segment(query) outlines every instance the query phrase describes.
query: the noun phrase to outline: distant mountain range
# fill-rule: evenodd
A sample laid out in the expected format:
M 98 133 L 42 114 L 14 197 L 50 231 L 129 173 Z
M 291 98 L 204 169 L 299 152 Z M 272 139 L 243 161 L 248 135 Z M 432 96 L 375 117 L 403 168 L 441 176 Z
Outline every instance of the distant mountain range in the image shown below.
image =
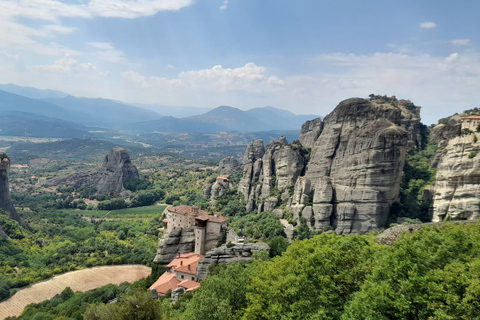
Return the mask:
M 91 137 L 91 132 L 102 130 L 127 130 L 137 132 L 217 132 L 221 131 L 232 132 L 254 132 L 276 130 L 298 130 L 305 121 L 318 117 L 314 115 L 296 115 L 287 111 L 271 107 L 257 108 L 246 111 L 227 106 L 222 106 L 201 114 L 191 115 L 203 109 L 196 109 L 192 107 L 173 107 L 159 106 L 147 106 L 150 110 L 121 102 L 107 99 L 78 98 L 59 91 L 30 88 L 8 84 L 0 86 L 0 135 L 12 135 L 36 137 L 78 138 Z M 191 116 L 177 118 L 159 114 L 151 109 L 162 110 L 162 114 L 182 114 Z

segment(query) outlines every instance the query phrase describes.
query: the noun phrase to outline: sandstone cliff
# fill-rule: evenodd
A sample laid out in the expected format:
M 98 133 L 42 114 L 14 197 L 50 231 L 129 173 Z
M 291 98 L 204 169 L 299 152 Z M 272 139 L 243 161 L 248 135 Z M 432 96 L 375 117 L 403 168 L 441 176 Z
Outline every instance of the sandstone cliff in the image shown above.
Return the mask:
M 170 233 L 166 234 L 160 239 L 157 253 L 153 261 L 162 264 L 167 264 L 171 262 L 179 253 L 185 253 L 194 252 L 195 246 L 195 235 L 194 228 L 184 228 L 182 229 L 172 230 Z
M 21 218 L 17 212 L 10 198 L 9 183 L 8 175 L 10 167 L 10 160 L 8 156 L 4 153 L 0 153 L 0 210 L 3 210 L 4 213 L 12 219 L 17 221 L 21 226 L 26 227 L 26 225 Z M 0 237 L 6 237 L 7 235 L 0 226 Z
M 480 218 L 480 156 L 480 144 L 478 141 L 480 134 L 475 132 L 452 138 L 447 141 L 444 147 L 439 149 L 436 156 L 437 166 L 436 180 L 433 195 L 433 213 L 432 222 L 438 222 L 445 220 L 472 220 Z
M 133 179 L 140 178 L 136 167 L 131 162 L 128 152 L 122 148 L 113 148 L 110 152 L 104 159 L 102 167 L 98 170 L 94 170 L 76 173 L 69 175 L 48 180 L 42 182 L 43 185 L 52 186 L 56 186 L 73 185 L 80 188 L 88 187 L 92 187 L 96 189 L 98 194 L 106 194 L 112 192 L 121 193 L 125 191 L 123 183 L 128 179 Z
M 369 99 L 354 98 L 343 101 L 322 121 L 318 118 L 303 125 L 299 140 L 290 145 L 282 139 L 269 143 L 264 150 L 262 141 L 253 141 L 245 151 L 243 175 L 238 191 L 245 197 L 248 209 L 270 210 L 281 201 L 286 202 L 286 211 L 292 211 L 295 219 L 306 222 L 311 229 L 318 231 L 333 228 L 338 234 L 357 233 L 365 233 L 384 226 L 392 203 L 397 200 L 406 151 L 409 148 L 415 149 L 421 144 L 419 108 L 415 106 L 409 101 L 392 98 L 382 99 Z

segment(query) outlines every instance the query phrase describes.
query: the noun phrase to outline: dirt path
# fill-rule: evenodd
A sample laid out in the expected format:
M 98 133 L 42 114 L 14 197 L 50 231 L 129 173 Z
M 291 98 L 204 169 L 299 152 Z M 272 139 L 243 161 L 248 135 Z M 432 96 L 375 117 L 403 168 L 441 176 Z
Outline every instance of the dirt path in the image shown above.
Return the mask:
M 19 316 L 27 305 L 32 303 L 36 303 L 53 298 L 57 294 L 61 293 L 66 287 L 70 287 L 74 292 L 79 291 L 87 291 L 109 284 L 119 284 L 125 282 L 134 282 L 151 274 L 151 268 L 141 265 L 120 265 L 118 266 L 106 266 L 74 271 L 59 275 L 47 280 L 32 285 L 24 289 L 19 290 L 14 296 L 0 304 L 0 320 L 10 316 Z

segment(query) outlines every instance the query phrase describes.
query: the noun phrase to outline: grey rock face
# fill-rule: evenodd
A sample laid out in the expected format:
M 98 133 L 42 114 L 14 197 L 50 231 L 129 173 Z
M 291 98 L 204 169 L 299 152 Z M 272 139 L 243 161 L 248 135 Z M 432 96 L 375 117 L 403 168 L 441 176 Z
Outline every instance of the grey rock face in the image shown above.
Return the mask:
M 122 148 L 113 148 L 105 158 L 101 169 L 75 173 L 73 174 L 44 181 L 42 185 L 52 186 L 73 185 L 77 187 L 92 187 L 96 189 L 98 194 L 104 194 L 112 192 L 120 193 L 125 191 L 123 183 L 128 179 L 134 179 L 139 178 L 138 170 L 131 162 L 128 152 Z
M 312 148 L 316 140 L 317 140 L 321 133 L 323 129 L 323 123 L 321 119 L 322 118 L 318 118 L 313 120 L 305 122 L 302 126 L 299 141 L 304 148 Z
M 291 199 L 287 204 L 287 210 L 291 210 L 295 219 L 299 221 L 303 219 L 311 229 L 321 231 L 327 228 L 335 230 L 337 234 L 365 233 L 384 226 L 392 203 L 397 200 L 406 151 L 409 148 L 416 148 L 420 145 L 421 137 L 420 132 L 421 126 L 418 107 L 413 107 L 409 101 L 392 99 L 390 102 L 352 98 L 341 102 L 323 121 L 316 119 L 304 124 L 298 145 L 282 145 L 278 142 L 270 143 L 261 162 L 257 160 L 259 167 L 254 170 L 249 162 L 242 180 L 246 183 L 240 191 L 247 199 L 247 209 L 251 209 L 260 200 L 268 199 L 274 187 L 279 189 L 295 185 Z M 310 159 L 306 167 L 299 161 L 303 152 L 307 152 L 306 148 L 311 148 Z M 289 169 L 284 172 L 277 170 L 284 167 Z M 252 173 L 259 173 L 258 177 Z
M 124 189 L 123 184 L 127 179 L 138 179 L 139 177 L 138 170 L 131 162 L 128 152 L 122 148 L 113 148 L 110 152 L 104 159 L 103 168 L 108 174 L 102 177 L 97 184 L 97 193 L 102 194 L 112 192 L 112 191 L 121 193 Z
M 209 267 L 213 265 L 234 263 L 237 262 L 247 262 L 252 261 L 253 257 L 253 253 L 258 251 L 265 250 L 269 251 L 270 247 L 265 243 L 260 243 L 256 243 L 236 244 L 232 247 L 228 248 L 224 245 L 207 252 L 204 258 L 200 260 L 198 264 L 197 269 L 196 275 L 198 279 L 205 279 L 208 274 Z
M 0 209 L 4 211 L 4 213 L 12 219 L 17 221 L 21 226 L 26 227 L 26 225 L 21 218 L 17 212 L 11 200 L 9 190 L 9 180 L 8 176 L 10 167 L 10 160 L 7 154 L 3 153 L 0 153 Z M 7 236 L 0 226 L 0 237 L 5 237 Z
M 433 216 L 431 221 L 439 222 L 445 219 L 458 220 L 474 220 L 480 218 L 480 155 L 476 154 L 480 152 L 480 143 L 476 142 L 474 137 L 480 138 L 480 134 L 476 133 L 472 133 L 467 135 L 456 137 L 449 140 L 444 148 L 438 151 L 441 155 L 437 168 L 436 180 L 434 188 Z
M 254 207 L 254 199 L 260 175 L 261 170 L 263 166 L 262 162 L 262 158 L 265 153 L 265 149 L 263 140 L 259 139 L 255 140 L 249 144 L 246 150 L 243 161 L 243 174 L 242 178 L 239 183 L 238 189 L 239 193 L 243 194 L 245 198 L 247 210 L 251 211 Z
M 219 163 L 220 175 L 223 176 L 228 176 L 232 174 L 236 171 L 240 169 L 238 160 L 234 157 L 224 157 Z
M 452 116 L 446 123 L 437 125 L 432 129 L 430 134 L 430 138 L 438 144 L 438 149 L 436 153 L 431 161 L 430 165 L 432 168 L 436 168 L 444 155 L 448 152 L 447 145 L 450 140 L 460 135 L 461 131 L 462 122 L 460 116 Z
M 160 239 L 157 253 L 153 261 L 159 263 L 166 264 L 170 263 L 179 253 L 186 253 L 193 252 L 195 247 L 195 235 L 194 228 L 186 228 L 182 229 L 172 230 L 170 233 L 166 234 Z
M 229 189 L 229 182 L 224 182 L 216 181 L 212 186 L 210 195 L 211 199 L 215 199 L 220 196 L 224 194 L 224 191 Z
M 248 161 L 244 163 L 244 174 L 240 182 L 239 191 L 244 195 L 247 205 L 247 210 L 252 210 L 257 207 L 261 210 L 268 211 L 273 210 L 278 201 L 270 197 L 273 190 L 284 191 L 288 187 L 294 185 L 305 168 L 305 161 L 300 152 L 300 143 L 289 145 L 285 138 L 282 137 L 276 141 L 272 141 L 268 143 L 261 159 L 250 156 L 254 153 L 248 147 L 245 157 Z

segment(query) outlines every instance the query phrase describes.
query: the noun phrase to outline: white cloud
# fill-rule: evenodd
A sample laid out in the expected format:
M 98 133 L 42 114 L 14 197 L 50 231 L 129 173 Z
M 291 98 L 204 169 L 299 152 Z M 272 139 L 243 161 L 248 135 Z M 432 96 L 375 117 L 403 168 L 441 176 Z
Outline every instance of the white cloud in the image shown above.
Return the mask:
M 224 10 L 227 9 L 228 5 L 229 0 L 228 2 L 228 0 L 224 0 L 223 3 L 219 8 L 220 10 Z
M 60 59 L 56 60 L 53 64 L 49 65 L 41 65 L 30 67 L 30 69 L 37 70 L 44 72 L 66 73 L 79 72 L 91 72 L 96 70 L 96 67 L 90 63 L 82 63 L 78 62 L 75 58 L 69 55 L 67 55 Z
M 177 10 L 191 5 L 193 0 L 97 0 L 83 1 L 78 4 L 69 4 L 59 0 L 0 0 L 0 45 L 0 49 L 7 49 L 13 48 L 43 55 L 58 54 L 62 55 L 66 51 L 54 52 L 58 48 L 49 43 L 42 43 L 41 38 L 51 37 L 73 33 L 76 29 L 62 24 L 62 18 L 81 18 L 88 19 L 98 17 L 125 18 L 130 19 L 147 16 L 151 16 L 161 11 L 170 10 Z M 34 28 L 20 22 L 18 18 L 33 20 L 48 23 L 40 28 Z
M 192 0 L 138 0 L 134 1 L 128 0 L 91 0 L 88 5 L 88 12 L 93 15 L 97 16 L 108 17 L 131 18 L 135 18 L 143 16 L 152 16 L 160 11 L 171 10 L 178 10 L 184 7 L 190 6 L 192 4 Z
M 67 27 L 57 24 L 53 24 L 55 25 L 45 25 L 42 29 L 48 34 L 53 36 L 56 35 L 60 34 L 63 35 L 70 34 L 77 30 L 77 28 L 71 27 Z
M 427 55 L 412 55 L 388 53 L 377 53 L 369 55 L 339 54 L 328 54 L 317 57 L 315 69 L 320 70 L 329 67 L 337 72 L 326 74 L 319 73 L 308 78 L 298 76 L 295 80 L 287 79 L 291 86 L 301 88 L 305 93 L 305 103 L 319 99 L 331 99 L 333 103 L 347 97 L 356 96 L 364 97 L 370 93 L 395 95 L 400 98 L 412 99 L 416 104 L 426 106 L 422 111 L 422 118 L 428 123 L 434 122 L 439 118 L 477 105 L 480 98 L 480 53 L 469 52 L 463 54 L 453 53 L 445 57 L 438 57 Z
M 105 62 L 114 63 L 118 63 L 126 61 L 125 54 L 121 51 L 116 49 L 114 45 L 112 43 L 104 42 L 89 42 L 88 45 L 94 48 L 99 50 L 97 54 L 96 53 L 97 58 Z
M 466 46 L 470 44 L 471 40 L 469 39 L 453 39 L 455 40 L 451 40 L 451 42 L 453 45 L 460 46 Z
M 101 49 L 110 50 L 115 49 L 114 45 L 112 43 L 104 42 L 89 42 L 88 45 L 94 48 Z
M 435 28 L 437 26 L 435 22 L 423 22 L 420 24 L 420 28 L 429 29 Z
M 272 75 L 268 75 L 264 67 L 258 66 L 253 63 L 247 63 L 245 66 L 236 68 L 225 68 L 219 64 L 210 69 L 194 70 L 182 72 L 172 79 L 152 76 L 146 77 L 132 71 L 122 73 L 122 79 L 135 84 L 143 88 L 167 90 L 192 90 L 200 92 L 239 92 L 262 93 L 272 92 L 281 89 L 285 82 Z
M 171 10 L 177 10 L 191 5 L 193 0 L 91 0 L 84 4 L 69 4 L 56 0 L 30 0 L 26 1 L 18 0 L 14 1 L 10 0 L 0 0 L 0 8 L 2 8 L 0 16 L 5 17 L 22 17 L 36 20 L 55 21 L 62 17 L 91 18 L 98 16 L 103 17 L 134 18 L 153 15 L 161 11 Z
M 0 52 L 2 56 L 9 60 L 16 61 L 20 60 L 19 59 L 19 54 L 13 55 L 15 54 L 11 54 L 6 51 L 1 51 L 3 52 Z

